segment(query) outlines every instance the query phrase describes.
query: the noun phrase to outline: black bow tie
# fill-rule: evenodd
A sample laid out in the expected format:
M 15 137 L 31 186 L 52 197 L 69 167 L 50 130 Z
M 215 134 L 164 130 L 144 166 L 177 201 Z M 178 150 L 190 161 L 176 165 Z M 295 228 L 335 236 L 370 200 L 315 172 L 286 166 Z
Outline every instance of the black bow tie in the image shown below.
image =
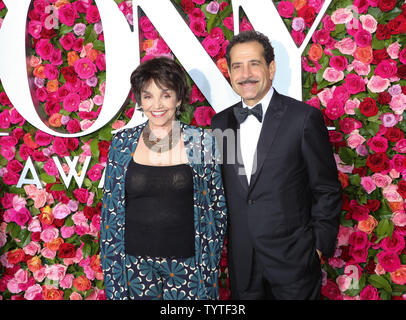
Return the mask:
M 258 120 L 258 121 L 262 123 L 263 110 L 262 109 L 262 104 L 257 104 L 255 107 L 251 108 L 246 108 L 242 107 L 242 105 L 234 107 L 233 110 L 235 116 L 237 120 L 240 124 L 245 121 L 248 116 L 250 115 L 254 115 Z

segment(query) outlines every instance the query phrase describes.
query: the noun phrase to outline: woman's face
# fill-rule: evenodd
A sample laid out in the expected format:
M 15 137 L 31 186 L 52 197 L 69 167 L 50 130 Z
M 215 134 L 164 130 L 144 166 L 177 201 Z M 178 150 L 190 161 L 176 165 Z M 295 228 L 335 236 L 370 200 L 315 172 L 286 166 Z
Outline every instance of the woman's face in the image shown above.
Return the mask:
M 159 88 L 153 79 L 141 90 L 141 106 L 149 121 L 150 128 L 163 127 L 171 127 L 174 120 L 175 120 L 176 108 L 180 105 L 180 101 L 177 100 L 176 91 L 163 87 Z

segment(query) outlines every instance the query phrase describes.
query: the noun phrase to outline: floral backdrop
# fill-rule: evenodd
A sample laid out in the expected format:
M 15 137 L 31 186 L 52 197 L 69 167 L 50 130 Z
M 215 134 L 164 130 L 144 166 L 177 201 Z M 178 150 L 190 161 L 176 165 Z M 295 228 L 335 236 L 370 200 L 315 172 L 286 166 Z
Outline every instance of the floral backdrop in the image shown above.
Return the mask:
M 323 111 L 327 125 L 336 128 L 329 133 L 344 193 L 341 223 L 334 257 L 323 260 L 323 299 L 359 299 L 363 300 L 392 299 L 406 299 L 406 216 L 404 205 L 406 194 L 406 122 L 403 118 L 406 102 L 406 5 L 404 1 L 386 0 L 333 1 L 309 42 L 302 57 L 303 77 L 303 101 Z M 113 120 L 98 132 L 79 138 L 60 138 L 51 136 L 31 126 L 14 109 L 0 83 L 0 130 L 11 134 L 0 138 L 0 299 L 10 300 L 105 299 L 99 253 L 100 210 L 102 194 L 98 187 L 106 161 L 112 130 L 124 126 L 134 114 L 135 101 L 130 93 L 127 103 Z M 103 104 L 106 68 L 102 22 L 94 0 L 33 0 L 27 17 L 27 30 L 29 35 L 28 66 L 33 82 L 33 97 L 39 114 L 43 115 L 52 129 L 74 134 L 91 126 L 97 117 Z M 225 50 L 233 34 L 233 11 L 229 0 L 171 0 L 224 76 L 228 79 Z M 273 1 L 296 44 L 301 44 L 322 6 L 323 0 L 296 0 L 292 1 Z M 132 10 L 132 1 L 114 0 L 131 25 L 133 14 L 139 14 L 142 61 L 161 55 L 177 59 L 146 16 Z M 190 102 L 180 116 L 181 121 L 208 128 L 214 111 L 189 77 L 191 89 Z M 81 170 L 86 158 L 92 158 L 81 189 L 73 180 L 66 189 L 52 157 L 56 155 L 61 158 L 65 156 L 80 156 L 77 171 Z M 16 186 L 28 156 L 32 159 L 44 187 L 41 191 L 34 185 Z M 226 254 L 224 247 L 219 284 L 221 299 L 230 299 Z M 240 30 L 253 29 L 248 19 L 242 12 Z M 0 0 L 0 26 L 8 10 Z M 70 169 L 63 163 L 65 174 Z

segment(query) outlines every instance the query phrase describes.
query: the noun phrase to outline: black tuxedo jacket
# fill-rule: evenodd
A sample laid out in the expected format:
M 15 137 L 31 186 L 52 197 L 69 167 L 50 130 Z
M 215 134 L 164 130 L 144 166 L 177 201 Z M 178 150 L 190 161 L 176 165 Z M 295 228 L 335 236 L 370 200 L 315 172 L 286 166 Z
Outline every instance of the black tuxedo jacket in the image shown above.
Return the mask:
M 272 285 L 288 285 L 305 277 L 320 273 L 320 262 L 315 249 L 320 249 L 327 258 L 334 253 L 339 224 L 342 200 L 341 189 L 327 129 L 320 111 L 304 103 L 280 94 L 274 90 L 273 97 L 267 110 L 257 146 L 256 163 L 249 186 L 243 168 L 242 162 L 233 164 L 233 157 L 241 159 L 238 141 L 235 151 L 229 137 L 222 140 L 221 131 L 229 129 L 226 135 L 230 137 L 230 131 L 236 135 L 240 126 L 233 115 L 233 105 L 212 117 L 211 125 L 222 153 L 222 171 L 229 215 L 228 233 L 229 241 L 229 261 L 232 289 L 245 290 L 249 283 L 251 269 L 253 249 L 264 268 L 266 277 Z

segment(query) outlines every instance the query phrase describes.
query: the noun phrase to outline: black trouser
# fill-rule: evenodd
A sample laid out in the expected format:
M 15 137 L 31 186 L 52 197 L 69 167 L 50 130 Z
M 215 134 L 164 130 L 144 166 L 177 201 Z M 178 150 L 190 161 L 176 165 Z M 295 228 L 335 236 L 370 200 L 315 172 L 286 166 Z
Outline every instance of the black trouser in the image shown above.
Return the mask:
M 232 292 L 232 299 L 243 300 L 319 300 L 321 296 L 320 294 L 321 288 L 321 269 L 319 274 L 312 274 L 287 285 L 272 285 L 267 279 L 262 266 L 254 251 L 252 264 L 250 281 L 247 289 L 242 291 L 234 290 Z

